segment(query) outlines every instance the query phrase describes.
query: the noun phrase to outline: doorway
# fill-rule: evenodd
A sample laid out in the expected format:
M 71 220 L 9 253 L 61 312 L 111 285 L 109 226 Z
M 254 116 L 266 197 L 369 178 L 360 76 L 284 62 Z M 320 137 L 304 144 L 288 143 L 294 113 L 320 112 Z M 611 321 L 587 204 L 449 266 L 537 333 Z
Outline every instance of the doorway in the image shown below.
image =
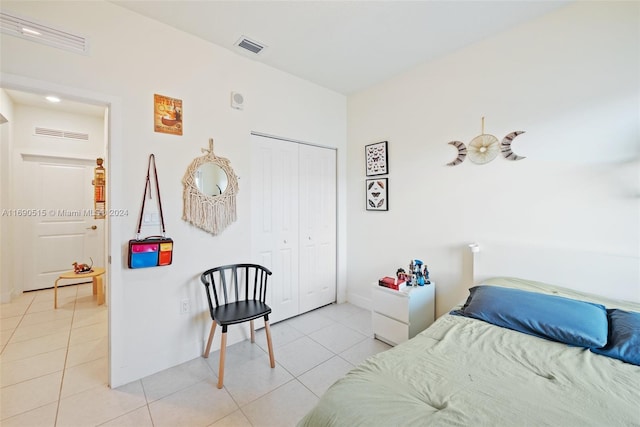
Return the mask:
M 123 131 L 122 120 L 122 100 L 118 96 L 67 86 L 62 86 L 54 83 L 6 73 L 0 73 L 0 95 L 2 102 L 0 109 L 4 109 L 3 105 L 6 98 L 6 90 L 19 90 L 35 95 L 48 95 L 53 92 L 82 104 L 84 108 L 99 108 L 105 113 L 103 125 L 105 146 L 106 190 L 107 208 L 125 205 L 123 194 L 124 182 L 121 168 L 123 155 L 122 135 Z M 104 222 L 106 240 L 104 260 L 106 272 L 104 283 L 106 290 L 106 307 L 108 314 L 108 362 L 107 383 L 109 387 L 117 387 L 126 383 L 120 367 L 124 365 L 120 342 L 122 328 L 118 302 L 123 299 L 122 270 L 119 262 L 112 265 L 111 259 L 120 260 L 123 256 L 123 247 L 119 244 L 114 244 L 114 236 L 120 236 L 123 225 L 122 217 L 108 215 Z M 13 274 L 15 255 L 11 255 L 15 250 L 8 237 L 14 233 L 7 225 L 7 217 L 0 217 L 0 295 L 2 302 L 6 302 L 6 296 L 11 294 L 10 289 L 17 281 Z M 13 172 L 8 166 L 8 157 L 5 141 L 9 140 L 10 131 L 9 122 L 0 126 L 0 187 L 13 180 Z M 8 194 L 0 189 L 0 208 L 10 207 L 8 201 L 11 201 Z
M 60 274 L 73 269 L 72 262 L 105 266 L 105 242 L 108 218 L 97 218 L 94 206 L 94 189 L 92 181 L 97 158 L 105 158 L 107 135 L 105 119 L 107 111 L 105 106 L 96 106 L 63 99 L 56 103 L 48 103 L 42 95 L 5 88 L 5 93 L 11 101 L 13 119 L 10 146 L 10 164 L 12 180 L 9 184 L 3 184 L 3 191 L 8 187 L 10 195 L 9 213 L 15 213 L 12 218 L 13 250 L 9 252 L 13 264 L 14 293 L 49 288 Z

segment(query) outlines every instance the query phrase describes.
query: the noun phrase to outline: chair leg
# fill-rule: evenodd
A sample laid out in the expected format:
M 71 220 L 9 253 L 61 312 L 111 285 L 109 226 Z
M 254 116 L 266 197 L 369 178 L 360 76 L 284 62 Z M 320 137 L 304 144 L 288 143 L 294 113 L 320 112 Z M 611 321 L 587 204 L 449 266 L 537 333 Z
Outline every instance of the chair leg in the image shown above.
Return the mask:
M 219 389 L 223 388 L 224 372 L 224 366 L 225 362 L 226 348 L 227 332 L 225 327 L 223 327 L 223 331 L 221 339 L 220 359 L 219 366 L 218 382 L 217 387 Z
M 275 368 L 275 362 L 272 343 L 271 336 L 269 321 L 265 319 L 265 329 L 268 347 L 269 352 L 270 364 L 271 368 Z
M 252 320 L 250 320 L 250 327 L 251 339 L 251 343 L 254 343 L 255 341 L 255 336 L 254 321 Z
M 216 327 L 216 321 L 214 320 L 211 327 L 209 336 L 205 351 L 203 355 L 204 358 L 208 358 Z

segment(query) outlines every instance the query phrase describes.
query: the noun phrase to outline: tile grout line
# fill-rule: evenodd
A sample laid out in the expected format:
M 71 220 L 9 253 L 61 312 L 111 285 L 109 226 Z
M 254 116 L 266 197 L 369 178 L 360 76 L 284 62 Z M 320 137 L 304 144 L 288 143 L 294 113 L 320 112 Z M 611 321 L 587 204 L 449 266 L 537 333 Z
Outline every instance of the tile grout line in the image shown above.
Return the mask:
M 13 329 L 9 338 L 6 343 L 2 346 L 2 351 L 1 349 L 0 354 L 3 354 L 7 346 L 11 340 L 14 336 L 18 328 L 22 323 L 26 314 L 31 306 L 34 302 L 35 301 L 35 297 L 33 297 L 30 302 L 25 309 L 25 310 L 20 317 L 20 321 L 18 323 Z
M 22 314 L 18 323 L 13 330 L 10 337 L 9 338 L 2 348 L 2 351 L 0 351 L 0 354 L 3 354 L 7 346 L 13 337 L 18 328 L 24 319 L 24 317 L 35 300 L 35 297 L 33 297 L 30 302 L 27 306 Z M 5 386 L 0 385 L 0 388 L 4 388 Z
M 140 385 L 141 385 L 145 400 L 145 404 L 152 426 L 156 426 L 150 409 L 150 405 L 149 400 L 147 396 L 147 392 L 142 379 L 140 379 Z M 139 407 L 138 409 L 134 409 L 136 410 L 140 409 Z
M 62 397 L 62 389 L 64 384 L 64 380 L 67 366 L 68 356 L 70 346 L 71 334 L 73 329 L 73 325 L 76 314 L 77 299 L 78 291 L 78 287 L 75 288 L 75 294 L 72 317 L 69 328 L 69 333 L 65 355 L 64 365 L 63 366 L 58 395 L 58 399 L 56 409 L 56 414 L 54 420 L 54 427 L 58 422 L 58 418 L 60 410 L 60 405 Z

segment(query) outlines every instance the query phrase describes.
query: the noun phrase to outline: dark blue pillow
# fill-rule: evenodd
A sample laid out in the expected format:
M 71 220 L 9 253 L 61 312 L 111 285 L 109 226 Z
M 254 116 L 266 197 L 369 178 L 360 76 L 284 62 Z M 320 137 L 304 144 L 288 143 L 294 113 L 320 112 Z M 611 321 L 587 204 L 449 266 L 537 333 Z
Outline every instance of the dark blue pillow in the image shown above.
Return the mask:
M 636 312 L 629 312 L 618 309 L 607 309 L 609 320 L 609 337 L 607 345 L 602 348 L 594 348 L 590 349 L 595 353 L 618 359 L 628 363 L 640 366 L 640 313 Z
M 539 337 L 581 347 L 602 347 L 607 344 L 608 326 L 607 313 L 605 307 L 601 305 L 557 296 L 495 286 L 484 285 L 471 288 L 469 297 L 462 308 L 452 313 L 482 320 L 503 327 Z

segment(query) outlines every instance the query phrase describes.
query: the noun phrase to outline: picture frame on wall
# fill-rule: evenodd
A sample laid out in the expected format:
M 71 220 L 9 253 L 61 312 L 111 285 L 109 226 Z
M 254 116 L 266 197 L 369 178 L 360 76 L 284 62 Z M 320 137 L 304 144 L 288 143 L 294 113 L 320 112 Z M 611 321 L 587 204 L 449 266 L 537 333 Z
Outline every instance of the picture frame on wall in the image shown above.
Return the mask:
M 388 211 L 389 206 L 388 199 L 388 178 L 378 178 L 374 179 L 366 179 L 366 210 L 371 211 Z
M 366 176 L 375 176 L 388 174 L 388 141 L 383 141 L 378 143 L 370 144 L 365 146 L 365 154 Z
M 169 97 L 157 94 L 154 94 L 154 131 L 156 132 L 177 135 L 183 135 L 183 121 L 182 100 Z

